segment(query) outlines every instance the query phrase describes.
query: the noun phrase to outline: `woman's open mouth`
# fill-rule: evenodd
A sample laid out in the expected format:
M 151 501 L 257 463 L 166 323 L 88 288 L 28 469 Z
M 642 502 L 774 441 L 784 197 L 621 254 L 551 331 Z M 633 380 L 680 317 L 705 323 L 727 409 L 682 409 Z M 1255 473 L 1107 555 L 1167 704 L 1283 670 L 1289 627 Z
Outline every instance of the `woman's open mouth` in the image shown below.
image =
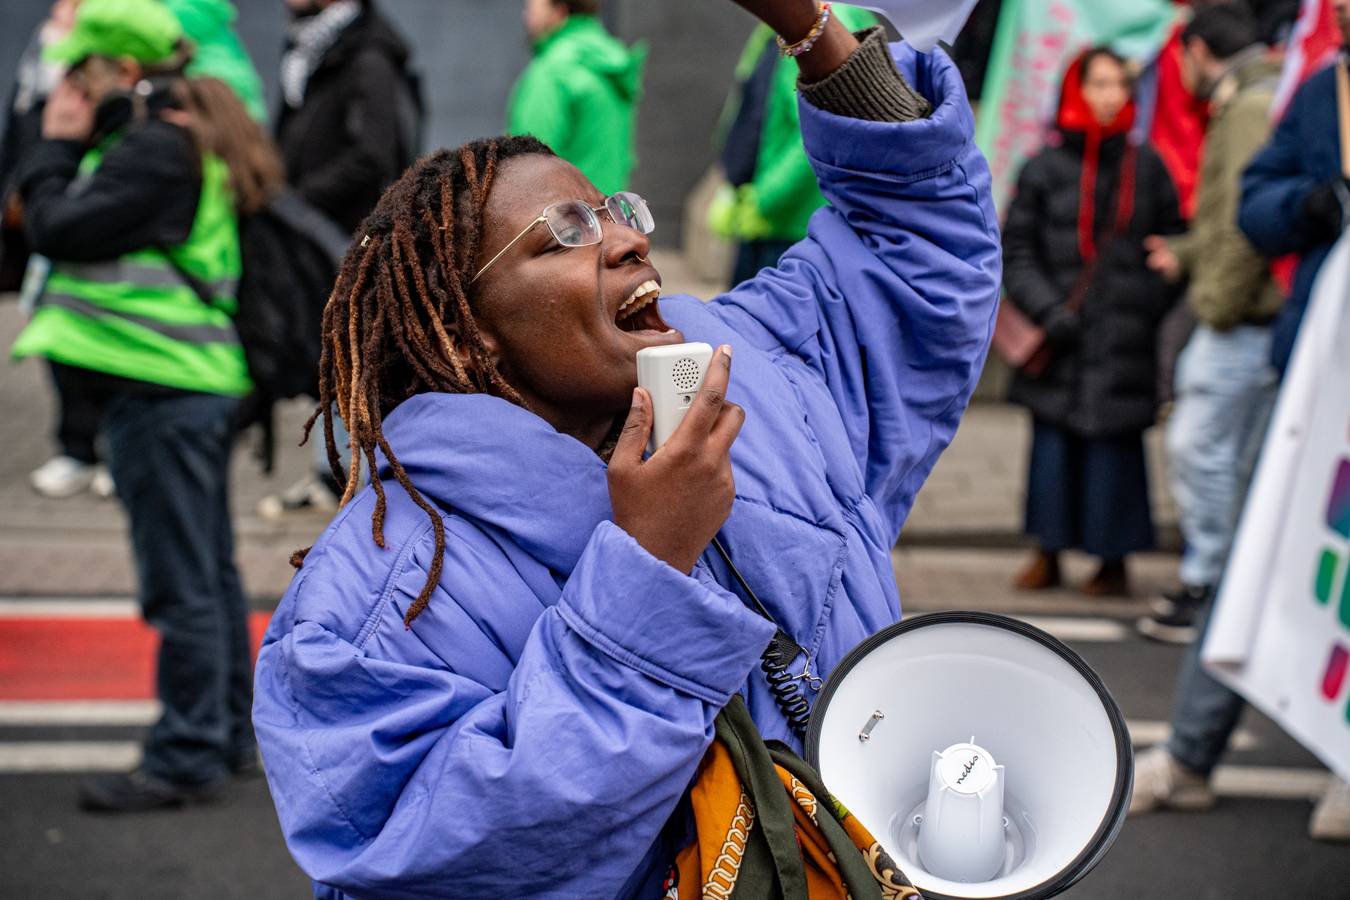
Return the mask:
M 660 314 L 657 301 L 660 296 L 660 284 L 654 280 L 648 280 L 636 287 L 620 307 L 615 318 L 615 324 L 621 330 L 627 332 L 653 331 L 664 333 L 670 331 L 670 327 L 665 323 Z

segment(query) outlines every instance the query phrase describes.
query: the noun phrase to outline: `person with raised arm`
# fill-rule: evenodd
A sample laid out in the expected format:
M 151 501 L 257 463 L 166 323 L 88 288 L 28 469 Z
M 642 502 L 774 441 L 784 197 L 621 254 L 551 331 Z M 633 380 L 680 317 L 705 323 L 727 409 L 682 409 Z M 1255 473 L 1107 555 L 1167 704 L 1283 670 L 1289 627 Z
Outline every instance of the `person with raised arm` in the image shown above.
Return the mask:
M 727 564 L 707 549 L 716 535 L 780 628 L 805 649 L 810 672 L 824 678 L 853 646 L 901 616 L 890 552 L 918 489 L 954 433 L 987 356 L 1002 274 L 988 169 L 972 138 L 973 118 L 953 62 L 886 43 L 879 27 L 853 35 L 812 0 L 737 0 L 774 29 L 800 66 L 802 137 L 828 202 L 781 263 L 709 302 L 661 295 L 661 276 L 648 259 L 653 219 L 637 194 L 603 195 L 579 170 L 530 137 L 488 139 L 425 157 L 388 190 L 353 242 L 326 313 L 319 414 L 334 404 L 376 478 L 358 492 L 355 461 L 345 475 L 344 507 L 309 551 L 273 619 L 259 657 L 254 719 L 283 833 L 319 896 L 657 897 L 687 836 L 672 826 L 725 707 L 745 708 L 762 737 L 802 747 L 757 664 L 776 630 L 737 596 Z M 652 400 L 637 387 L 636 352 L 689 339 L 718 347 L 692 410 L 665 446 L 646 457 Z M 321 428 L 336 469 L 331 414 Z

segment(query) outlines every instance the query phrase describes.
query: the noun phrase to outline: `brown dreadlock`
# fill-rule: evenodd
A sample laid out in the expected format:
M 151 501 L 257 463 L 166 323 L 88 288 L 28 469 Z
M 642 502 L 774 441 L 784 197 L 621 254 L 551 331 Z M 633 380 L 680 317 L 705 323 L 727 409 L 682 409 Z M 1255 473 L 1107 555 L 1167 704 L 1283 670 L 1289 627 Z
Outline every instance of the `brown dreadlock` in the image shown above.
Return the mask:
M 486 348 L 475 319 L 468 288 L 476 261 L 486 202 L 496 170 L 503 160 L 526 154 L 554 155 L 543 143 L 527 136 L 472 141 L 453 151 L 441 150 L 420 160 L 386 191 L 357 232 L 360 236 L 348 250 L 323 315 L 318 407 L 305 426 L 305 441 L 321 415 L 329 464 L 338 483 L 345 485 L 341 506 L 351 500 L 358 484 L 362 458 L 368 462 L 377 499 L 372 521 L 374 542 L 383 549 L 386 497 L 380 479 L 375 476 L 377 447 L 411 500 L 429 516 L 435 533 L 435 552 L 426 584 L 403 618 L 407 626 L 425 609 L 441 573 L 446 531 L 440 514 L 414 486 L 382 433 L 382 420 L 403 400 L 423 392 L 491 393 L 524 407 L 520 394 L 501 377 Z M 350 435 L 351 463 L 344 474 L 335 441 L 332 411 L 334 404 Z M 295 553 L 291 561 L 298 569 L 307 551 Z M 469 366 L 461 360 L 460 346 L 467 350 Z

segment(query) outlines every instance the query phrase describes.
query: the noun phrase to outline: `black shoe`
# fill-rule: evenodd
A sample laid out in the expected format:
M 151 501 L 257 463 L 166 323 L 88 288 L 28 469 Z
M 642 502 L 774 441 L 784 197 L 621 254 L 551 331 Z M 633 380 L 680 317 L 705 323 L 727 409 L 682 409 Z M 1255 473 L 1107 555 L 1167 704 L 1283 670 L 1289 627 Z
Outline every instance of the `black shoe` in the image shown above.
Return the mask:
M 1207 585 L 1194 585 L 1182 584 L 1177 588 L 1149 598 L 1149 605 L 1156 617 L 1166 617 L 1179 615 L 1188 611 L 1192 618 L 1196 617 L 1201 609 L 1213 597 L 1214 587 Z
M 1173 616 L 1142 617 L 1136 621 L 1136 629 L 1142 636 L 1159 642 L 1177 645 L 1188 645 L 1194 641 L 1198 634 L 1198 628 L 1193 615 L 1178 614 Z
M 1196 639 L 1199 630 L 1197 622 L 1205 606 L 1212 597 L 1213 589 L 1207 586 L 1183 586 L 1180 590 L 1150 599 L 1150 604 L 1157 614 L 1153 616 L 1141 618 L 1136 621 L 1136 630 L 1145 637 L 1160 642 L 1177 645 L 1188 645 Z
M 82 781 L 79 788 L 79 802 L 82 809 L 97 812 L 132 812 L 179 808 L 187 804 L 210 803 L 222 799 L 228 778 L 217 779 L 199 784 L 184 784 L 169 781 L 150 774 L 143 769 L 137 769 L 130 772 L 93 776 Z
M 1123 560 L 1108 561 L 1104 560 L 1092 578 L 1080 587 L 1080 592 L 1088 596 L 1097 597 L 1129 597 L 1130 587 L 1127 568 Z

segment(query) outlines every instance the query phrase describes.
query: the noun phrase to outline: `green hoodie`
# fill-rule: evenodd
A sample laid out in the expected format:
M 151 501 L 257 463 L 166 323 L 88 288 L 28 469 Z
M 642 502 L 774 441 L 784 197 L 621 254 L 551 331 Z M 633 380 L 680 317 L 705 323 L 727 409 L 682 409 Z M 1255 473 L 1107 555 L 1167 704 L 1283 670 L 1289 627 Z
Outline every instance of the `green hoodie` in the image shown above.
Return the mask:
M 635 160 L 634 135 L 646 46 L 639 44 L 629 49 L 606 32 L 595 16 L 571 14 L 560 27 L 534 44 L 534 57 L 513 88 L 508 115 L 508 132 L 519 135 L 532 134 L 578 168 L 606 195 L 627 188 Z
M 795 60 L 784 57 L 776 65 L 765 111 L 753 182 L 719 197 L 710 211 L 710 224 L 716 233 L 738 240 L 778 239 L 799 240 L 805 236 L 809 217 L 825 203 L 802 143 L 797 93 L 798 67 Z M 738 85 L 749 79 L 763 50 L 775 39 L 773 30 L 762 24 L 753 31 L 743 51 L 736 72 Z M 852 32 L 878 24 L 877 18 L 870 12 L 834 3 L 833 14 Z M 723 117 L 724 128 L 735 118 L 740 98 L 739 87 L 729 102 Z
M 189 76 L 213 76 L 223 81 L 233 89 L 254 119 L 260 122 L 266 121 L 266 109 L 261 78 L 232 27 L 237 14 L 233 4 L 227 0 L 165 0 L 165 4 L 177 18 L 185 34 L 195 45 L 194 59 L 186 71 Z

